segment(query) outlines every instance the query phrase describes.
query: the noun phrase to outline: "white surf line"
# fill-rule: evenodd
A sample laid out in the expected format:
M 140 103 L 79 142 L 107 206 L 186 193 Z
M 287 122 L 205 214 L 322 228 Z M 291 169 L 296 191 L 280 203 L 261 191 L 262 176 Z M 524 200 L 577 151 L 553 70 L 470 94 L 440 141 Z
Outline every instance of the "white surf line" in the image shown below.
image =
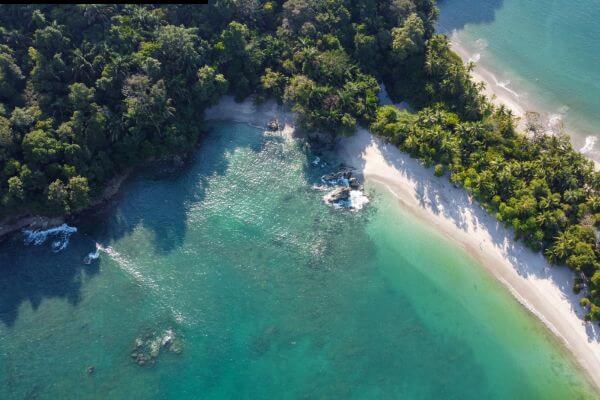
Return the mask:
M 63 225 L 44 230 L 37 230 L 23 229 L 22 232 L 25 235 L 24 244 L 38 246 L 44 244 L 49 237 L 54 236 L 59 236 L 59 240 L 52 242 L 52 252 L 59 252 L 68 247 L 70 236 L 78 231 L 76 227 L 72 227 L 66 224 L 61 224 Z
M 190 323 L 190 318 L 184 313 L 174 307 L 170 304 L 168 302 L 161 293 L 160 286 L 152 279 L 142 274 L 138 269 L 134 267 L 132 262 L 126 257 L 115 250 L 110 246 L 105 247 L 96 242 L 97 252 L 101 251 L 108 255 L 117 265 L 122 270 L 132 277 L 141 285 L 151 289 L 154 293 L 155 297 L 164 308 L 168 309 L 175 320 L 180 323 Z
M 110 246 L 105 247 L 98 243 L 96 243 L 97 249 L 107 254 L 119 266 L 121 270 L 128 273 L 131 276 L 138 282 L 143 285 L 158 291 L 160 286 L 150 278 L 146 277 L 134 267 L 130 261 L 125 257 L 115 250 Z

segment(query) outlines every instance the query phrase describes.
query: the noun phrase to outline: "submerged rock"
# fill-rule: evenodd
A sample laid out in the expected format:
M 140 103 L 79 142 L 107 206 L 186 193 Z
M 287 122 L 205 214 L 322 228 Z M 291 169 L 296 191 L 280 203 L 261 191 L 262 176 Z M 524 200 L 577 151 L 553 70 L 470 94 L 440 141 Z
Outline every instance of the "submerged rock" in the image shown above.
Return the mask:
M 179 355 L 182 351 L 182 347 L 174 332 L 170 329 L 158 334 L 155 332 L 147 334 L 145 336 L 136 338 L 134 342 L 134 347 L 130 355 L 133 362 L 140 366 L 144 366 L 148 364 L 154 364 L 156 360 L 160 355 L 162 348 Z
M 163 347 L 167 347 L 171 345 L 172 344 L 175 337 L 175 336 L 172 330 L 168 329 L 170 330 L 167 330 L 161 340 L 161 344 Z

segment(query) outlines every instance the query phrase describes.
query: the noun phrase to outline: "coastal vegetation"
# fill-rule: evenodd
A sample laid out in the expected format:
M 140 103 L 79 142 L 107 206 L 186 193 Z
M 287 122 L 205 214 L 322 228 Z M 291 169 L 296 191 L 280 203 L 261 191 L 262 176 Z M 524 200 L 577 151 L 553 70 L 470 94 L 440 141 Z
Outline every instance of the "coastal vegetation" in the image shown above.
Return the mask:
M 373 132 L 385 138 L 412 156 L 420 159 L 427 166 L 434 166 L 435 175 L 448 174 L 452 182 L 465 188 L 495 217 L 513 230 L 516 236 L 536 251 L 542 250 L 551 262 L 566 265 L 577 273 L 575 288 L 577 292 L 585 289 L 589 296 L 582 299 L 582 303 L 588 310 L 586 319 L 600 319 L 600 309 L 596 303 L 600 287 L 599 257 L 595 227 L 600 220 L 599 174 L 595 171 L 592 162 L 573 149 L 567 136 L 535 135 L 516 132 L 510 112 L 502 107 L 491 111 L 480 120 L 464 121 L 455 113 L 447 111 L 441 104 L 412 113 L 389 106 L 379 108 L 376 120 L 371 127 Z
M 434 32 L 437 11 L 433 0 L 290 0 L 286 1 L 226 0 L 203 5 L 5 5 L 0 12 L 0 217 L 29 214 L 64 215 L 84 209 L 124 170 L 147 161 L 189 151 L 202 135 L 202 111 L 227 93 L 239 100 L 252 96 L 257 103 L 271 97 L 292 107 L 302 128 L 349 135 L 360 123 L 433 168 L 436 175 L 448 175 L 453 183 L 462 186 L 536 251 L 541 249 L 552 262 L 565 264 L 579 274 L 575 290 L 586 289 L 587 296 L 582 301 L 589 319 L 600 320 L 600 259 L 594 227 L 600 220 L 599 176 L 591 162 L 572 149 L 567 136 L 546 135 L 539 126 L 529 126 L 529 132 L 517 132 L 511 111 L 492 106 L 469 76 L 469 68 L 450 49 L 447 38 Z M 379 81 L 384 83 L 392 99 L 408 101 L 416 113 L 378 104 Z

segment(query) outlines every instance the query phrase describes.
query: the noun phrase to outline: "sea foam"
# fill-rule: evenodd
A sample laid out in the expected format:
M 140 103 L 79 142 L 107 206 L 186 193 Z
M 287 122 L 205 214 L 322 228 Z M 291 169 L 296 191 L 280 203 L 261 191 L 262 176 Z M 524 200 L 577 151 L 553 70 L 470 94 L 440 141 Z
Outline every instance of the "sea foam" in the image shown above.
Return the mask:
M 133 262 L 109 246 L 104 247 L 97 243 L 97 250 L 102 251 L 108 255 L 112 260 L 116 262 L 117 266 L 134 278 L 138 282 L 143 285 L 154 290 L 159 290 L 159 286 L 149 277 L 146 276 L 140 272 Z
M 349 204 L 350 202 L 350 208 L 357 211 L 362 209 L 365 205 L 369 203 L 369 199 L 362 191 L 358 190 L 351 190 L 350 193 Z
M 495 82 L 498 87 L 500 87 L 511 94 L 517 98 L 520 98 L 520 94 L 518 93 L 514 90 L 510 88 L 511 83 L 510 80 L 500 81 L 499 81 L 494 77 L 493 77 Z
M 474 53 L 468 60 L 468 62 L 478 63 L 479 62 L 481 58 L 481 54 L 479 53 Z
M 593 136 L 586 136 L 585 141 L 584 145 L 578 150 L 583 154 L 588 154 L 592 152 L 594 148 L 595 144 L 597 140 L 597 137 Z
M 96 244 L 96 248 L 94 252 L 91 252 L 85 257 L 83 262 L 86 264 L 91 264 L 94 260 L 98 259 L 100 255 L 100 251 L 101 245 L 97 243 Z
M 62 225 L 52 228 L 44 230 L 33 230 L 25 229 L 22 231 L 24 235 L 24 243 L 27 245 L 33 245 L 38 246 L 44 244 L 49 237 L 56 237 L 56 239 L 52 241 L 51 247 L 53 252 L 58 252 L 64 250 L 68 245 L 70 236 L 78 231 L 76 227 L 72 227 L 66 224 L 62 224 Z

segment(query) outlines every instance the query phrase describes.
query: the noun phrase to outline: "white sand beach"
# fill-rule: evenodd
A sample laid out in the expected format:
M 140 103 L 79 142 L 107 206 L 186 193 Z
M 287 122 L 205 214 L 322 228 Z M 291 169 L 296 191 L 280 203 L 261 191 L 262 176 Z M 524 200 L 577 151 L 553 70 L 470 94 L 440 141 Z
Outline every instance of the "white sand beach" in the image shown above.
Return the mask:
M 484 93 L 492 103 L 498 106 L 502 105 L 512 110 L 514 116 L 518 118 L 517 129 L 524 130 L 525 124 L 525 116 L 528 111 L 538 112 L 545 120 L 549 131 L 551 132 L 563 125 L 563 115 L 559 114 L 554 114 L 548 110 L 544 110 L 540 105 L 533 102 L 525 96 L 518 93 L 510 87 L 507 82 L 500 82 L 492 71 L 477 61 L 474 69 L 471 72 L 471 76 L 474 81 L 484 83 Z M 586 156 L 594 163 L 596 170 L 600 170 L 600 160 L 597 152 L 593 150 L 597 140 L 595 136 L 587 136 L 572 130 L 572 127 L 566 127 L 570 133 L 571 141 L 576 149 Z M 472 54 L 458 40 L 453 33 L 450 37 L 451 48 L 465 62 L 472 61 Z
M 513 239 L 513 233 L 501 224 L 484 209 L 470 198 L 464 189 L 454 187 L 446 177 L 435 177 L 432 169 L 426 168 L 391 144 L 387 144 L 364 129 L 359 129 L 354 136 L 339 139 L 335 151 L 345 163 L 352 166 L 362 173 L 365 181 L 376 184 L 389 191 L 397 198 L 399 207 L 409 211 L 429 225 L 433 226 L 467 251 L 509 290 L 518 301 L 542 321 L 573 354 L 595 385 L 600 388 L 600 330 L 597 325 L 583 322 L 583 309 L 579 306 L 579 297 L 572 292 L 574 274 L 565 267 L 550 266 L 541 253 L 534 252 Z M 293 116 L 272 100 L 258 107 L 248 101 L 236 103 L 229 96 L 206 112 L 206 119 L 227 119 L 250 123 L 263 127 L 272 119 L 278 119 L 282 126 L 285 122 L 287 131 L 293 131 Z
M 337 151 L 346 163 L 362 171 L 365 180 L 382 186 L 394 194 L 400 207 L 410 211 L 426 223 L 435 227 L 466 250 L 511 291 L 514 297 L 541 320 L 563 343 L 575 356 L 595 384 L 600 388 L 600 330 L 597 325 L 584 322 L 578 296 L 571 291 L 574 274 L 565 267 L 550 266 L 541 253 L 535 253 L 513 238 L 513 233 L 507 229 L 468 196 L 465 190 L 453 186 L 446 177 L 435 177 L 431 168 L 427 169 L 391 144 L 387 144 L 361 128 L 353 137 L 340 139 Z
M 498 82 L 494 74 L 486 69 L 480 64 L 476 64 L 476 68 L 471 73 L 473 80 L 477 82 L 483 82 L 485 85 L 484 94 L 496 105 L 503 105 L 511 109 L 516 117 L 523 118 L 528 110 L 529 106 L 520 98 L 518 94 L 504 84 Z M 454 52 L 459 55 L 464 62 L 468 62 L 471 58 L 471 55 L 458 41 L 451 38 L 451 47 Z

